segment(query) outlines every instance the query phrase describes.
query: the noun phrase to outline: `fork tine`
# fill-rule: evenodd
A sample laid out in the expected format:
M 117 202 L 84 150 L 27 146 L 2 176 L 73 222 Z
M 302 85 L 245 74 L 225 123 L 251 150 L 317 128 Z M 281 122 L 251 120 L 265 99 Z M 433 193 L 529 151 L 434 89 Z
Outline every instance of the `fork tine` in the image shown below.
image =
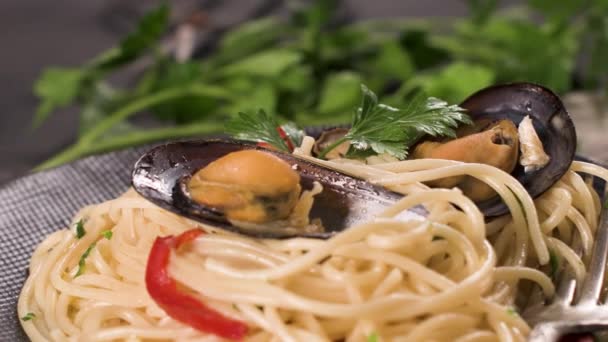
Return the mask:
M 530 320 L 534 327 L 528 340 L 536 342 L 555 341 L 565 333 L 576 331 L 590 331 L 608 328 L 608 306 L 598 306 L 604 280 L 608 258 L 608 208 L 604 207 L 601 213 L 588 269 L 582 283 L 577 286 L 574 273 L 568 266 L 562 269 L 561 276 L 553 303 L 538 311 L 532 311 L 537 316 Z M 580 240 L 575 236 L 572 245 L 576 253 L 580 255 L 582 251 Z M 576 293 L 577 303 L 572 301 Z M 601 200 L 604 202 L 606 193 Z
M 576 288 L 576 279 L 574 273 L 567 268 L 562 271 L 562 276 L 557 285 L 556 292 L 552 301 L 552 304 L 570 305 L 573 300 Z
M 532 290 L 528 298 L 528 300 L 526 304 L 526 309 L 534 308 L 539 307 L 544 307 L 547 298 L 544 294 L 543 290 L 539 286 L 535 286 Z
M 595 305 L 598 301 L 602 287 L 605 273 L 606 265 L 608 258 L 608 209 L 604 205 L 600 217 L 600 223 L 597 229 L 596 235 L 596 239 L 593 250 L 587 275 L 580 291 L 580 297 L 578 304 L 583 305 L 590 304 Z
M 574 273 L 570 268 L 566 266 L 561 269 L 557 275 L 556 291 L 548 306 L 554 309 L 557 307 L 568 307 L 572 304 L 576 291 L 576 279 Z M 544 295 L 538 286 L 531 294 L 523 314 L 526 318 L 527 321 L 535 323 L 542 318 L 539 314 L 541 312 L 546 308 Z M 582 245 L 579 238 L 575 235 L 572 245 L 576 252 L 580 254 L 582 251 Z
M 560 273 L 560 277 L 556 288 L 556 292 L 554 297 L 552 301 L 553 304 L 570 305 L 572 304 L 575 294 L 577 286 L 576 282 L 577 283 L 575 275 L 572 269 L 565 264 Z M 572 243 L 572 246 L 575 252 L 580 255 L 583 249 L 581 241 L 578 236 L 574 236 Z

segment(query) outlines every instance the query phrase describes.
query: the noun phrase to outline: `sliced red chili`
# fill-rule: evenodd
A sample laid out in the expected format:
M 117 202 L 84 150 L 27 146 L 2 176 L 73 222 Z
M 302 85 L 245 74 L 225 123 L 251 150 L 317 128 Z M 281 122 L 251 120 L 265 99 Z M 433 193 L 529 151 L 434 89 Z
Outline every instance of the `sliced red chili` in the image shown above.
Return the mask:
M 289 150 L 289 152 L 293 152 L 293 151 L 295 148 L 293 143 L 291 140 L 291 139 L 286 133 L 279 125 L 276 129 L 280 136 L 286 143 Z
M 265 142 L 259 142 L 258 141 L 257 146 L 262 147 L 268 149 L 276 150 L 276 148 L 270 144 Z
M 152 299 L 172 318 L 203 332 L 212 333 L 223 338 L 234 339 L 241 339 L 247 334 L 248 328 L 245 323 L 229 318 L 207 306 L 196 298 L 178 289 L 176 281 L 169 275 L 168 267 L 171 251 L 193 240 L 204 233 L 201 229 L 192 229 L 177 236 L 157 237 L 149 254 L 146 272 L 146 287 Z
M 281 138 L 285 143 L 287 147 L 289 152 L 293 152 L 295 148 L 293 143 L 291 139 L 286 133 L 279 125 L 276 129 L 279 134 Z M 257 145 L 258 146 L 269 149 L 276 150 L 278 149 L 274 146 L 268 143 L 264 142 L 258 142 Z

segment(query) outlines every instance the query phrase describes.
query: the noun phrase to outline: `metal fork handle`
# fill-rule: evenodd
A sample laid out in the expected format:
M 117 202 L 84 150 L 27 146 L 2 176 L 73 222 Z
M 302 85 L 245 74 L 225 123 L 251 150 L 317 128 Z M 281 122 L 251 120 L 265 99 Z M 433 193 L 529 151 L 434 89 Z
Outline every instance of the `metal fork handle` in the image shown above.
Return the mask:
M 576 333 L 585 333 L 599 331 L 608 329 L 608 317 L 601 318 L 597 318 L 584 320 L 576 320 L 572 322 L 565 321 L 547 322 L 541 324 L 533 329 L 528 339 L 528 342 L 545 342 L 558 341 L 559 338 L 567 334 Z
M 604 279 L 608 257 L 608 208 L 603 206 L 596 234 L 596 238 L 591 258 L 588 272 L 581 289 L 579 300 L 577 304 L 582 306 L 593 305 L 597 305 L 598 299 L 599 299 Z

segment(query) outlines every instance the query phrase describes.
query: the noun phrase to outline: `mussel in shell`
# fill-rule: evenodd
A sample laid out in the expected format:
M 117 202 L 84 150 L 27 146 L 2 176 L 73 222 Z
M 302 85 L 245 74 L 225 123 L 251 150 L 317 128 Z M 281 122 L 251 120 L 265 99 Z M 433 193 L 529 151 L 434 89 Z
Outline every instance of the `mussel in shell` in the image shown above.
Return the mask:
M 132 183 L 137 192 L 160 207 L 197 221 L 223 229 L 255 237 L 282 238 L 297 236 L 319 238 L 327 238 L 340 231 L 359 222 L 371 219 L 403 196 L 387 189 L 307 161 L 286 153 L 264 149 L 254 144 L 232 140 L 201 140 L 166 144 L 154 148 L 140 158 L 134 167 Z M 282 227 L 276 228 L 269 224 L 256 225 L 238 224 L 244 221 L 248 223 L 261 223 L 282 219 L 293 206 L 293 202 L 300 190 L 310 190 L 315 182 L 321 183 L 323 191 L 315 196 L 310 218 L 321 222 L 324 229 L 320 231 L 306 231 Z M 419 217 L 425 214 L 424 209 L 414 208 L 410 214 Z M 255 150 L 266 156 L 253 161 L 245 159 L 258 157 Z
M 556 183 L 568 170 L 574 158 L 577 140 L 574 125 L 562 102 L 557 95 L 550 90 L 539 85 L 528 83 L 515 83 L 511 84 L 498 85 L 485 88 L 471 95 L 461 105 L 475 122 L 485 121 L 509 120 L 519 126 L 524 118 L 529 116 L 541 142 L 544 150 L 550 158 L 547 164 L 540 168 L 526 172 L 521 164 L 517 163 L 514 169 L 510 172 L 526 189 L 532 198 L 538 197 Z M 499 196 L 476 203 L 486 216 L 497 216 L 507 213 L 508 209 Z
M 216 227 L 250 236 L 272 238 L 302 237 L 327 238 L 340 231 L 359 222 L 370 219 L 403 196 L 387 189 L 308 161 L 286 153 L 264 149 L 254 144 L 232 140 L 200 140 L 167 144 L 156 147 L 140 158 L 134 168 L 132 182 L 136 191 L 157 205 L 178 214 Z M 434 141 L 426 157 L 432 157 L 490 164 L 510 173 L 521 182 L 534 199 L 559 180 L 569 168 L 574 156 L 576 141 L 574 126 L 560 99 L 548 89 L 534 84 L 516 83 L 485 88 L 470 96 L 462 104 L 476 124 L 459 128 L 458 139 L 450 141 Z M 527 170 L 518 162 L 518 136 L 515 128 L 528 115 L 548 157 L 548 164 Z M 312 189 L 315 182 L 322 184 L 323 191 L 315 196 L 310 218 L 322 223 L 323 230 L 303 230 L 274 226 L 270 222 L 283 220 L 288 216 L 301 192 Z M 496 216 L 509 212 L 506 206 L 498 196 L 487 199 L 487 194 L 482 193 L 476 203 L 486 216 Z M 440 181 L 436 186 L 467 186 L 463 179 L 453 178 Z M 344 129 L 322 133 L 318 143 L 323 143 L 336 134 L 345 134 Z M 427 213 L 421 208 L 414 208 L 408 213 L 419 218 Z M 488 145 L 472 156 L 471 152 L 484 144 Z
M 411 158 L 424 158 L 447 159 L 473 163 L 481 163 L 494 166 L 514 176 L 527 190 L 532 197 L 536 198 L 558 181 L 569 168 L 573 160 L 576 147 L 576 135 L 573 123 L 559 97 L 547 88 L 532 83 L 514 83 L 487 87 L 469 96 L 461 105 L 473 121 L 473 125 L 459 127 L 457 131 L 457 139 L 434 139 L 430 137 L 423 138 L 411 151 Z M 436 180 L 426 183 L 434 187 L 460 187 L 466 195 L 475 201 L 485 216 L 498 216 L 508 212 L 508 208 L 490 187 L 472 177 L 462 176 Z M 541 164 L 524 167 L 520 161 L 520 147 L 527 142 L 520 140 L 523 125 L 519 125 L 527 116 L 531 123 L 529 131 L 534 131 L 534 139 L 538 135 L 539 145 L 537 149 L 546 154 L 546 160 Z M 335 137 L 342 137 L 344 128 L 326 130 L 317 135 L 319 144 L 329 145 Z

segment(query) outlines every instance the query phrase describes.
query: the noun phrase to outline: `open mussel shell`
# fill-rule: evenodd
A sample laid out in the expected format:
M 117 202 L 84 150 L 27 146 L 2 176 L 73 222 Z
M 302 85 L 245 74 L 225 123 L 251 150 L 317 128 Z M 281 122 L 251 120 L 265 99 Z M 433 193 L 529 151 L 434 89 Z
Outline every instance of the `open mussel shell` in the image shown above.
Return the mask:
M 508 119 L 518 125 L 525 116 L 529 115 L 546 152 L 551 158 L 548 164 L 536 171 L 525 173 L 523 167 L 519 164 L 511 174 L 524 186 L 532 198 L 538 197 L 558 181 L 568 170 L 574 158 L 577 140 L 574 125 L 563 104 L 557 95 L 548 89 L 539 85 L 528 83 L 511 83 L 513 84 L 498 85 L 485 88 L 471 95 L 461 105 L 474 121 L 487 119 L 492 120 Z M 498 216 L 508 212 L 508 208 L 499 197 L 495 197 L 477 204 L 485 216 Z
M 200 140 L 165 144 L 154 148 L 140 158 L 134 166 L 132 184 L 137 192 L 160 207 L 191 219 L 219 228 L 246 235 L 264 238 L 285 238 L 297 236 L 319 238 L 327 238 L 342 230 L 359 222 L 371 219 L 385 208 L 400 199 L 402 195 L 392 192 L 387 189 L 296 157 L 290 154 L 264 149 L 253 144 L 231 140 Z M 294 230 L 270 228 L 266 229 L 253 229 L 236 226 L 229 222 L 220 210 L 202 205 L 191 199 L 186 185 L 192 175 L 213 161 L 229 153 L 246 149 L 259 149 L 278 156 L 299 172 L 303 191 L 311 189 L 315 180 L 323 186 L 323 192 L 316 195 L 310 218 L 319 218 L 326 229 L 322 232 L 312 233 Z M 411 215 L 425 214 L 413 211 Z

